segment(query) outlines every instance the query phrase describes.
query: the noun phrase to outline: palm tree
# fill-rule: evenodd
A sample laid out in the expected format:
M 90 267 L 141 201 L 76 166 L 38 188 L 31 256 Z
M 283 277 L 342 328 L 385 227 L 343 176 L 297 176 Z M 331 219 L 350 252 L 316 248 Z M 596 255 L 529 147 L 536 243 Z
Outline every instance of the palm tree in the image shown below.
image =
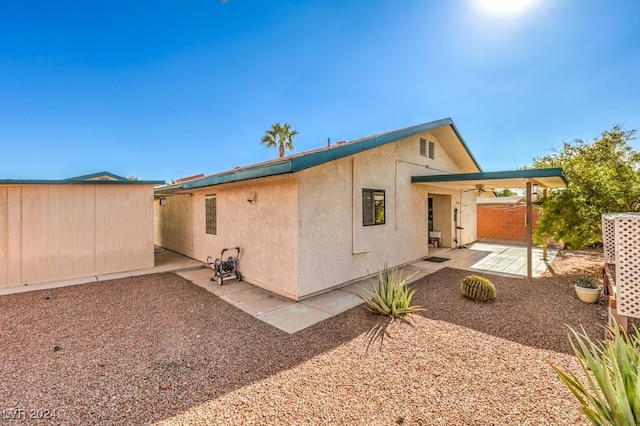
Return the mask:
M 261 141 L 266 147 L 271 148 L 279 147 L 279 156 L 280 158 L 284 157 L 285 152 L 285 148 L 291 151 L 294 149 L 293 142 L 294 137 L 299 133 L 295 130 L 292 130 L 291 125 L 285 122 L 282 126 L 279 122 L 272 125 L 271 129 L 267 130 Z

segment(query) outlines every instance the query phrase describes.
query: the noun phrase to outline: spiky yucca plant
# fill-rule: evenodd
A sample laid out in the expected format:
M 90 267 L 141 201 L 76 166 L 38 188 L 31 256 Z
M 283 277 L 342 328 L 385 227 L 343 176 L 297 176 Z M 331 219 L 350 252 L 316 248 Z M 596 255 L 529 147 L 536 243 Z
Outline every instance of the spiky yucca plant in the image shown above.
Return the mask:
M 547 360 L 559 377 L 581 404 L 583 413 L 595 425 L 635 425 L 640 423 L 640 383 L 638 373 L 640 358 L 640 337 L 634 324 L 633 336 L 628 335 L 614 322 L 608 328 L 611 337 L 601 342 L 594 342 L 585 332 L 579 333 L 570 328 L 573 336 L 569 335 L 569 339 L 582 371 L 587 380 L 585 385 L 573 372 L 565 372 Z
M 389 270 L 386 265 L 382 271 L 378 270 L 378 282 L 377 287 L 372 281 L 372 286 L 373 292 L 365 292 L 368 294 L 360 296 L 365 302 L 369 310 L 375 313 L 382 315 L 396 317 L 416 312 L 422 310 L 421 306 L 410 305 L 416 290 L 408 289 L 407 282 L 414 274 L 403 280 L 401 274 L 395 269 Z
M 494 300 L 496 296 L 496 289 L 492 282 L 486 278 L 475 275 L 471 275 L 464 278 L 461 283 L 461 290 L 464 296 L 475 301 L 485 302 Z

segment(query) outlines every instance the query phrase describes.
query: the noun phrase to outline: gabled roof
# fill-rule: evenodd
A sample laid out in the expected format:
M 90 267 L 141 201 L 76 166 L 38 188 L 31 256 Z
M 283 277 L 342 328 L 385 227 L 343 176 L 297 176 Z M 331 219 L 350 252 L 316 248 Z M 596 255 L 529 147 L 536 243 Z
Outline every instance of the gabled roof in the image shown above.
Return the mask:
M 127 178 L 108 172 L 105 171 L 86 175 L 68 178 L 64 180 L 101 180 L 124 181 L 128 180 Z
M 76 185 L 114 184 L 123 185 L 161 185 L 166 183 L 165 181 L 155 180 L 151 181 L 145 180 L 130 180 L 124 177 L 108 172 L 100 172 L 58 180 L 34 179 L 0 179 L 0 185 L 67 185 L 71 184 Z
M 155 193 L 159 195 L 171 193 L 182 190 L 193 189 L 258 178 L 297 172 L 309 168 L 352 155 L 428 131 L 443 128 L 450 128 L 463 149 L 465 159 L 469 164 L 467 168 L 481 170 L 480 166 L 470 151 L 451 118 L 447 118 L 425 123 L 355 140 L 345 143 L 292 155 L 208 176 L 187 182 L 170 185 L 156 189 Z

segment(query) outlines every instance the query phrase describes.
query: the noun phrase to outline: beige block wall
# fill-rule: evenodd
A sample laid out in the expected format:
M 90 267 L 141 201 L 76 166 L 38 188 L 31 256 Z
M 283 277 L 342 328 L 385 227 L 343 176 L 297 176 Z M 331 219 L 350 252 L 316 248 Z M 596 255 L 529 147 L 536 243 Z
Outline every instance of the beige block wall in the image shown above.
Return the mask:
M 224 247 L 241 247 L 239 267 L 243 280 L 294 300 L 298 298 L 297 241 L 298 237 L 297 214 L 297 182 L 292 176 L 261 179 L 222 185 L 195 191 L 190 195 L 166 196 L 166 206 L 160 206 L 157 199 L 155 203 L 156 228 L 155 232 L 156 244 L 187 255 L 204 262 L 208 257 L 217 258 Z M 206 234 L 205 213 L 205 198 L 206 194 L 215 194 L 217 206 L 217 235 Z M 186 247 L 181 236 L 187 235 L 191 223 L 193 246 L 191 250 Z M 256 193 L 256 203 L 246 201 Z M 188 198 L 192 199 L 190 209 L 184 205 Z M 225 253 L 225 259 L 234 253 Z
M 152 267 L 154 263 L 153 234 L 153 187 L 148 185 L 0 185 L 0 287 L 80 277 Z
M 154 205 L 154 242 L 158 245 L 193 258 L 195 258 L 193 241 L 194 232 L 193 223 L 192 200 L 193 194 L 174 194 L 166 197 L 162 197 L 165 201 L 165 205 L 160 205 L 160 199 L 155 200 Z
M 428 255 L 428 196 L 432 193 L 448 196 L 439 198 L 450 200 L 445 204 L 440 204 L 438 214 L 443 220 L 443 234 L 448 246 L 452 246 L 454 236 L 453 209 L 460 204 L 461 191 L 411 183 L 411 176 L 459 172 L 434 135 L 427 133 L 419 135 L 306 170 L 298 173 L 300 238 L 299 243 L 299 277 L 300 297 L 304 297 L 374 273 L 386 263 L 391 267 L 410 262 Z M 362 188 L 385 190 L 385 225 L 362 226 Z M 419 155 L 419 140 L 421 136 L 436 143 L 436 159 L 432 160 Z M 470 220 L 476 206 L 469 213 L 466 205 L 460 217 Z M 469 226 L 467 238 L 475 239 L 473 227 Z

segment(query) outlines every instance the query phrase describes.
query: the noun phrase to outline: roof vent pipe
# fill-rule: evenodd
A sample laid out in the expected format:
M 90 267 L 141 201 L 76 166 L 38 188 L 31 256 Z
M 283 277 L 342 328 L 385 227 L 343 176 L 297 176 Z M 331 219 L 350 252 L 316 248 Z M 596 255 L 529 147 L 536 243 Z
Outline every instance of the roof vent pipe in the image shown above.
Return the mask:
M 327 147 L 328 149 L 331 145 L 331 141 L 330 138 L 327 138 Z

